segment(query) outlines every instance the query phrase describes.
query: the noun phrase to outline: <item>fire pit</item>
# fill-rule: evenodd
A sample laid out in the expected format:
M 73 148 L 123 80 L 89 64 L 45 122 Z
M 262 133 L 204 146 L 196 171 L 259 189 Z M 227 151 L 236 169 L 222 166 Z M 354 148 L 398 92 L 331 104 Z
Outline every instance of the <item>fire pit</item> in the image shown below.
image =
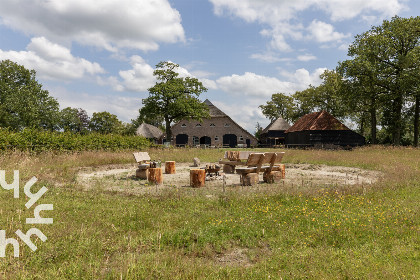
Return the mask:
M 206 173 L 206 180 L 213 180 L 219 178 L 220 176 L 219 172 L 221 168 L 220 165 L 216 165 L 217 164 L 213 165 L 205 165 L 207 166 L 201 169 L 204 169 Z

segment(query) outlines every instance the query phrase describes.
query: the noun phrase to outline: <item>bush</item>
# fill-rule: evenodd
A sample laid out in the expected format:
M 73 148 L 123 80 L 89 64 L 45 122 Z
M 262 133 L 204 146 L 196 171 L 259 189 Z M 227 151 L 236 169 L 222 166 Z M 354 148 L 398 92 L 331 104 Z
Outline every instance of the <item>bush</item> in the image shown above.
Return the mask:
M 68 132 L 55 132 L 32 129 L 25 129 L 20 132 L 14 132 L 7 129 L 0 128 L 0 150 L 14 150 L 33 151 L 37 152 L 42 151 L 82 151 L 105 150 L 115 151 L 129 149 L 143 149 L 151 146 L 151 143 L 145 138 L 138 136 L 111 134 L 105 134 L 93 133 L 85 135 Z

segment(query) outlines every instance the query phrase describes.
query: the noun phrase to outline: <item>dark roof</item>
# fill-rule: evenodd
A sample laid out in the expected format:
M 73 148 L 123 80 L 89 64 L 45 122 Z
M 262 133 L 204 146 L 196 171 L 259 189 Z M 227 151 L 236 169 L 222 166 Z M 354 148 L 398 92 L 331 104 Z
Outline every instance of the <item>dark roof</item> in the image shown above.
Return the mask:
M 318 112 L 307 114 L 302 117 L 292 126 L 284 132 L 286 133 L 298 131 L 313 130 L 351 130 L 348 128 L 329 113 L 325 111 L 320 111 L 322 112 Z
M 137 128 L 136 135 L 142 136 L 146 138 L 152 138 L 159 139 L 163 134 L 163 132 L 158 128 L 152 125 L 144 123 L 143 123 Z
M 205 104 L 208 106 L 209 110 L 210 117 L 222 117 L 227 116 L 227 115 L 214 105 L 207 99 L 204 101 L 204 105 Z
M 262 133 L 266 133 L 269 131 L 284 131 L 290 128 L 291 127 L 289 123 L 285 120 L 282 118 L 280 117 L 268 125 L 262 132 Z

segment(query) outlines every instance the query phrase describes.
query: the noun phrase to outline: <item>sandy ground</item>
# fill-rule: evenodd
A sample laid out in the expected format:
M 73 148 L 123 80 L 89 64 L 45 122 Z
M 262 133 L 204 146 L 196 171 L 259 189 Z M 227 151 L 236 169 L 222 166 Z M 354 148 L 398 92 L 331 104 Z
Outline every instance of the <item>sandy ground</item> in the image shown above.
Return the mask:
M 152 185 L 146 180 L 140 180 L 135 177 L 136 165 L 117 166 L 113 165 L 81 169 L 76 180 L 83 189 L 88 189 L 97 188 L 109 191 L 125 192 L 131 194 L 144 194 L 150 192 L 162 191 L 177 188 L 189 188 L 189 170 L 193 168 L 190 163 L 176 163 L 176 174 L 163 174 L 163 185 L 158 186 Z M 347 167 L 305 164 L 290 164 L 286 166 L 286 179 L 282 180 L 281 185 L 307 187 L 337 186 L 368 185 L 376 182 L 382 175 L 380 172 Z M 235 187 L 240 185 L 240 176 L 237 174 L 225 174 L 221 172 L 219 176 L 210 180 L 206 181 L 206 188 L 212 189 L 224 187 Z M 262 173 L 260 175 L 260 183 L 263 183 Z M 207 164 L 202 162 L 201 166 L 205 166 Z

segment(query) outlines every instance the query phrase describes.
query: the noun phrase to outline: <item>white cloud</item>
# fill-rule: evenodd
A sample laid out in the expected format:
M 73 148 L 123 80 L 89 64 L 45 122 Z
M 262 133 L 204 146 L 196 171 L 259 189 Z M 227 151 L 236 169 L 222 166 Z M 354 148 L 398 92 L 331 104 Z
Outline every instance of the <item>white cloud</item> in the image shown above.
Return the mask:
M 350 34 L 344 34 L 334 31 L 334 27 L 330 24 L 321 21 L 315 20 L 314 19 L 308 27 L 308 30 L 310 34 L 308 38 L 316 40 L 316 41 L 321 43 L 332 42 L 341 42 L 342 39 L 350 36 Z
M 114 51 L 121 47 L 138 49 L 146 51 L 158 49 L 158 44 L 162 42 L 167 43 L 173 43 L 185 40 L 184 30 L 181 24 L 181 17 L 178 11 L 172 8 L 167 0 L 55 0 L 28 1 L 24 0 L 2 0 L 0 12 L 0 22 L 14 29 L 21 30 L 29 35 L 43 36 L 55 41 L 66 42 L 76 41 L 82 44 L 94 46 Z
M 113 82 L 114 88 L 119 91 L 128 91 L 141 92 L 146 91 L 155 84 L 156 80 L 153 74 L 154 69 L 150 65 L 146 63 L 142 57 L 138 56 L 133 56 L 130 60 L 131 65 L 132 69 L 119 72 L 119 75 L 122 80 L 121 84 L 115 77 L 111 81 Z
M 307 70 L 303 68 L 302 68 L 290 73 L 292 72 L 283 71 L 280 73 L 283 77 L 287 78 L 290 82 L 296 85 L 295 87 L 295 91 L 298 91 L 306 89 L 309 85 L 316 86 L 320 85 L 322 82 L 322 78 L 321 80 L 320 75 L 328 68 L 318 68 L 312 73 L 311 73 Z
M 27 68 L 36 70 L 38 77 L 45 79 L 68 80 L 84 78 L 86 74 L 91 75 L 99 74 L 106 72 L 98 63 L 92 62 L 82 58 L 73 56 L 70 50 L 60 45 L 52 43 L 43 37 L 38 37 L 36 38 L 32 38 L 31 42 L 27 47 L 27 51 L 6 51 L 0 50 L 0 60 L 9 59 L 23 65 Z
M 305 55 L 300 55 L 296 58 L 300 61 L 305 61 L 303 62 L 314 60 L 318 59 L 317 58 L 316 56 L 309 54 L 303 54 Z
M 276 78 L 258 75 L 254 73 L 247 72 L 243 75 L 237 75 L 225 76 L 218 79 L 216 81 L 220 89 L 228 93 L 238 94 L 249 96 L 270 96 L 274 93 L 279 92 L 293 92 L 293 83 L 281 81 Z
M 312 73 L 302 68 L 293 73 L 284 71 L 280 73 L 286 80 L 281 80 L 277 78 L 264 76 L 248 72 L 242 75 L 233 74 L 235 75 L 221 77 L 215 81 L 219 89 L 229 94 L 256 97 L 269 97 L 273 94 L 278 92 L 289 94 L 305 89 L 310 85 L 318 86 L 322 81 L 319 77 L 327 68 L 318 68 Z
M 118 116 L 119 119 L 125 122 L 129 122 L 138 116 L 138 111 L 142 105 L 142 98 L 138 97 L 130 97 L 110 95 L 96 95 L 85 93 L 75 92 L 69 91 L 60 87 L 61 88 L 50 88 L 49 91 L 52 96 L 56 98 L 60 104 L 61 109 L 68 107 L 79 108 L 85 109 L 90 116 L 95 112 L 107 111 Z
M 372 20 L 372 17 L 388 17 L 397 14 L 406 7 L 404 5 L 405 0 L 354 0 L 350 1 L 336 0 L 266 0 L 262 1 L 248 0 L 210 0 L 214 7 L 214 11 L 216 15 L 222 16 L 226 15 L 240 18 L 248 22 L 256 22 L 262 25 L 270 27 L 262 30 L 260 34 L 271 38 L 270 47 L 277 50 L 284 51 L 292 50 L 287 40 L 300 40 L 307 37 L 302 33 L 306 32 L 300 14 L 306 10 L 317 9 L 322 11 L 329 16 L 332 21 L 349 20 L 357 17 Z M 319 21 L 315 21 L 316 26 L 312 26 L 310 34 L 319 42 L 339 40 L 347 36 L 334 30 L 333 26 Z M 326 34 L 326 38 L 321 36 Z
M 154 70 L 142 57 L 135 55 L 130 58 L 131 69 L 119 71 L 119 77 L 109 77 L 105 79 L 98 78 L 98 83 L 103 86 L 110 85 L 114 90 L 119 91 L 145 92 L 156 83 L 156 79 L 153 74 Z M 205 78 L 195 76 L 201 74 L 205 77 L 209 75 L 209 72 L 196 71 L 194 75 L 187 70 L 186 68 L 179 66 L 176 70 L 180 77 L 194 77 L 199 79 L 207 89 L 217 89 L 217 84 L 213 80 Z

